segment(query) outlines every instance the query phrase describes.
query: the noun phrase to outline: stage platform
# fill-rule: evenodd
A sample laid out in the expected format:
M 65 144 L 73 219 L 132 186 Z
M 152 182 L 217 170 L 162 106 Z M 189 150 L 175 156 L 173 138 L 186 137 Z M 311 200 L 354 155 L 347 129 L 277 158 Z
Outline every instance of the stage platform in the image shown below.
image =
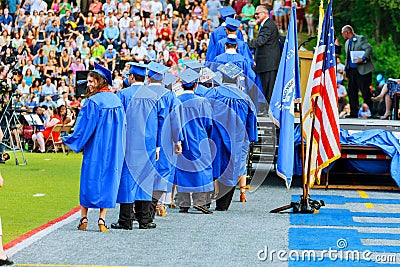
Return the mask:
M 348 130 L 350 134 L 356 132 L 368 130 L 377 129 L 386 130 L 392 132 L 400 141 L 400 120 L 391 120 L 369 119 L 339 119 L 339 124 L 342 129 Z M 274 126 L 273 122 L 269 116 L 258 116 L 257 119 L 260 125 L 259 130 L 261 130 L 261 134 L 264 138 L 266 134 L 267 135 L 273 135 L 274 131 L 276 136 L 271 136 L 266 142 L 275 147 L 278 142 L 278 138 L 276 130 L 278 128 Z M 300 123 L 300 119 L 298 117 L 294 119 L 296 125 Z M 268 128 L 268 130 L 264 131 L 263 128 Z
M 386 173 L 376 174 L 361 173 L 354 170 L 345 170 L 342 166 L 340 174 L 335 167 L 332 171 L 330 181 L 329 188 L 351 189 L 368 190 L 366 189 L 379 190 L 393 190 L 398 191 L 400 188 L 396 185 L 391 177 L 389 172 Z M 270 117 L 266 116 L 257 117 L 259 124 L 259 142 L 255 144 L 254 151 L 254 161 L 258 163 L 258 157 L 264 155 L 263 159 L 268 159 L 266 163 L 276 164 L 277 150 L 279 143 L 279 129 L 275 127 Z M 350 134 L 367 130 L 379 129 L 389 131 L 400 140 L 400 120 L 361 119 L 339 119 L 340 128 L 347 130 Z M 376 148 L 370 146 L 363 148 L 364 152 L 363 154 L 371 154 Z M 295 118 L 295 125 L 299 124 L 300 122 L 299 118 Z M 325 182 L 324 185 L 318 186 L 316 187 L 326 188 Z M 351 150 L 353 154 L 357 154 L 355 151 Z M 344 160 L 347 159 L 340 159 L 337 163 Z M 371 158 L 371 156 L 366 156 L 366 158 Z M 269 135 L 269 139 L 265 137 Z M 379 182 L 376 181 L 379 177 Z

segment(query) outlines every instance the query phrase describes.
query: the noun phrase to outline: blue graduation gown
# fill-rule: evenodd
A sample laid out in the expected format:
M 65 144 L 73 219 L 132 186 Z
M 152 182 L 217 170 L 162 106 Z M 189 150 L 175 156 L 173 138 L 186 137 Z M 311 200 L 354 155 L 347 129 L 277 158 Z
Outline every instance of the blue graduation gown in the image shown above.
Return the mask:
M 194 89 L 194 93 L 199 96 L 204 96 L 205 94 L 208 90 L 209 89 L 205 86 L 201 84 L 197 84 L 196 88 Z
M 121 179 L 121 185 L 118 192 L 117 203 L 131 203 L 136 200 L 151 201 L 152 197 L 154 178 L 156 171 L 155 165 L 156 149 L 160 142 L 160 136 L 161 126 L 164 119 L 162 111 L 163 107 L 161 102 L 157 100 L 158 98 L 157 94 L 144 85 L 135 85 L 135 84 L 125 89 L 118 91 L 117 95 L 120 99 L 126 111 L 126 118 L 127 128 L 125 144 L 125 159 Z
M 177 165 L 175 175 L 179 192 L 208 192 L 213 190 L 212 155 L 209 139 L 212 127 L 212 113 L 210 104 L 207 99 L 197 96 L 193 93 L 184 93 L 177 98 L 183 103 L 178 106 L 179 113 L 181 118 L 183 139 L 182 144 L 182 154 L 178 156 Z
M 80 204 L 85 207 L 90 208 L 114 208 L 116 203 L 118 189 L 120 182 L 122 166 L 124 159 L 123 145 L 122 140 L 124 132 L 124 119 L 125 115 L 123 107 L 120 100 L 112 92 L 102 92 L 94 95 L 86 100 L 79 114 L 72 134 L 62 138 L 63 142 L 72 150 L 76 153 L 84 149 L 80 183 Z
M 245 93 L 249 95 L 255 104 L 258 106 L 258 103 L 265 103 L 265 98 L 263 94 L 262 89 L 261 81 L 256 75 L 248 61 L 242 55 L 235 53 L 237 54 L 225 53 L 221 54 L 215 58 L 214 62 L 211 67 L 212 71 L 217 71 L 217 67 L 222 64 L 227 64 L 225 63 L 231 62 L 243 70 L 243 74 L 245 75 L 245 79 L 240 83 L 244 88 Z
M 166 192 L 171 190 L 174 177 L 174 166 L 175 166 L 177 157 L 174 153 L 174 142 L 177 142 L 179 138 L 179 121 L 171 118 L 170 114 L 179 102 L 173 91 L 164 88 L 162 85 L 149 85 L 149 89 L 156 93 L 158 101 L 161 101 L 164 108 L 162 111 L 163 115 L 160 117 L 165 119 L 162 124 L 161 139 L 161 144 L 159 158 L 156 162 L 156 172 L 154 181 L 153 190 L 163 191 Z
M 214 71 L 217 71 L 217 66 L 225 64 L 229 62 L 234 64 L 243 70 L 243 74 L 247 77 L 252 81 L 254 82 L 256 79 L 256 75 L 251 66 L 248 60 L 246 60 L 242 55 L 235 53 L 237 54 L 232 54 L 228 53 L 224 53 L 219 55 L 215 58 L 214 62 L 218 64 L 215 65 L 214 63 L 211 69 Z
M 243 56 L 245 60 L 249 62 L 249 64 L 250 68 L 254 66 L 254 61 L 253 56 L 246 42 L 243 41 L 238 39 L 237 42 L 237 52 L 238 54 Z M 225 46 L 227 39 L 228 38 L 224 38 L 220 40 L 219 39 L 215 47 L 215 49 L 211 50 L 210 51 L 210 60 L 214 62 L 215 57 L 216 57 L 224 53 L 225 53 Z
M 225 27 L 226 24 L 224 22 L 223 25 L 222 25 L 217 28 L 211 33 L 210 38 L 209 44 L 207 50 L 206 58 L 206 62 L 213 61 L 213 58 L 212 58 L 210 53 L 215 49 L 217 44 L 219 40 L 226 38 L 227 38 L 227 35 Z M 241 31 L 239 30 L 236 31 L 237 39 L 240 40 L 244 41 L 243 35 Z
M 238 180 L 238 176 L 246 174 L 246 159 L 250 142 L 256 142 L 258 137 L 257 134 L 257 120 L 254 105 L 249 96 L 235 86 L 224 84 L 215 88 L 210 88 L 206 93 L 205 97 L 209 98 L 213 111 L 213 115 L 214 123 L 211 134 L 212 139 L 216 145 L 217 151 L 213 164 L 213 174 L 215 178 L 219 178 L 220 182 L 228 186 L 235 186 Z

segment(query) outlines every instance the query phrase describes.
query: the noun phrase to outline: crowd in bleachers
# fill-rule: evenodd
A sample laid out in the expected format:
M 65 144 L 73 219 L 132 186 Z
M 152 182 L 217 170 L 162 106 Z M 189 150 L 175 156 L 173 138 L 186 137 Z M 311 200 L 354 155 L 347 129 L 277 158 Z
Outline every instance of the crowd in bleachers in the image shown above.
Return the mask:
M 3 64 L 14 65 L 17 61 L 18 73 L 13 80 L 14 87 L 21 95 L 18 105 L 32 108 L 43 103 L 50 105 L 61 105 L 57 101 L 63 92 L 68 92 L 69 98 L 62 103 L 69 105 L 71 101 L 76 104 L 76 71 L 91 70 L 95 61 L 103 64 L 113 71 L 114 81 L 113 90 L 117 91 L 122 88 L 122 80 L 128 69 L 124 63 L 133 61 L 146 63 L 153 61 L 170 66 L 175 74 L 183 68 L 183 59 L 205 60 L 210 34 L 220 24 L 218 9 L 230 3 L 236 10 L 238 19 L 242 22 L 241 29 L 246 40 L 253 38 L 255 25 L 253 24 L 255 8 L 252 1 L 241 0 L 228 3 L 212 0 L 173 2 L 169 0 L 120 0 L 90 1 L 88 11 L 82 12 L 76 1 L 55 0 L 50 4 L 42 0 L 27 0 L 25 1 L 3 1 L 3 6 L 0 10 L 0 24 L 1 28 L 0 41 L 0 59 Z M 286 30 L 287 11 L 291 1 L 275 1 L 265 0 L 261 2 L 269 7 L 273 18 L 277 21 L 281 30 Z M 303 14 L 306 1 L 298 1 L 298 11 Z M 279 15 L 285 13 L 281 20 Z

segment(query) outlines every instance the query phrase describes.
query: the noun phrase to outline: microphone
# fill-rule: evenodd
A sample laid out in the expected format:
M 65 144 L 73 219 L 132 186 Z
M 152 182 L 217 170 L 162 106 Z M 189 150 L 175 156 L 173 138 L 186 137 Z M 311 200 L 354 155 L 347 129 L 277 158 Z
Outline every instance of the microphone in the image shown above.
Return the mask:
M 317 36 L 310 36 L 312 37 L 308 37 L 307 40 L 306 40 L 299 45 L 298 47 L 299 49 L 307 43 L 311 41 L 312 40 L 317 39 Z

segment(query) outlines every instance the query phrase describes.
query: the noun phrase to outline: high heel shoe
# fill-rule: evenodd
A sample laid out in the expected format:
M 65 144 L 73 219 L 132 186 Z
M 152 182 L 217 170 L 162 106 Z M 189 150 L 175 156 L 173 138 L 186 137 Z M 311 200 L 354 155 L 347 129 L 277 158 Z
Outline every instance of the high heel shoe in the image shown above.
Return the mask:
M 105 220 L 103 218 L 99 218 L 98 221 L 98 225 L 100 232 L 107 232 L 109 231 L 109 227 L 105 224 Z M 103 223 L 100 223 L 101 222 Z
M 171 200 L 171 203 L 167 206 L 172 209 L 176 209 L 177 207 L 176 202 L 175 204 L 175 200 Z
M 374 102 L 383 102 L 383 97 L 380 97 L 379 95 L 375 97 L 371 97 L 371 100 Z
M 241 192 L 240 193 L 240 202 L 247 202 L 247 197 L 246 199 L 245 191 Z M 247 187 L 243 186 L 245 187 L 240 187 L 240 189 L 244 189 Z
M 86 231 L 87 226 L 88 222 L 88 218 L 86 217 L 82 217 L 79 222 L 79 224 L 77 228 L 77 229 L 82 231 Z
M 391 114 L 387 115 L 384 115 L 379 118 L 382 120 L 391 120 L 392 118 Z
M 167 214 L 166 209 L 164 205 L 161 205 L 157 204 L 156 210 L 156 214 L 159 216 L 165 217 Z

